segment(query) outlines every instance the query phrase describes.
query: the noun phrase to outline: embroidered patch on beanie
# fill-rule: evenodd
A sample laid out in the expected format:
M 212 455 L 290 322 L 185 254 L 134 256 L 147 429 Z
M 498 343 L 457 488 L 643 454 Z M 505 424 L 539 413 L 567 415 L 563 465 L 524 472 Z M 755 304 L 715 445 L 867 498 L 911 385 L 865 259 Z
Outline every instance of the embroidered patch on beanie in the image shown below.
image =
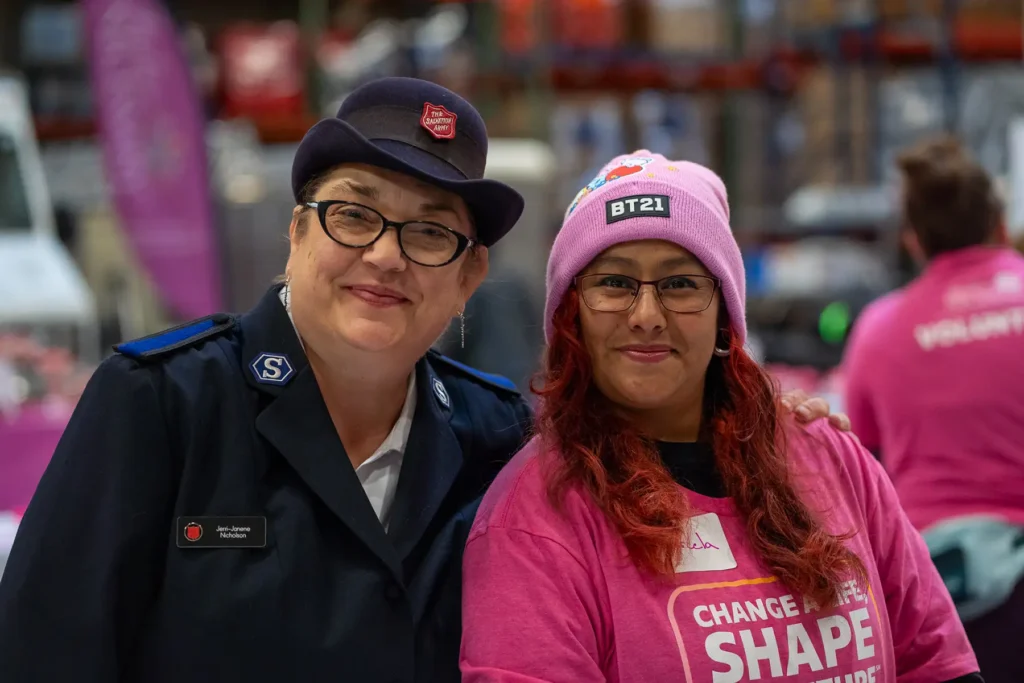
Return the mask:
M 606 201 L 606 225 L 632 218 L 650 216 L 657 217 L 670 217 L 669 196 L 662 194 L 638 194 Z
M 585 186 L 579 191 L 566 211 L 565 217 L 568 217 L 588 194 L 611 182 L 640 172 L 656 159 L 652 156 L 621 156 L 615 158 L 608 164 Z

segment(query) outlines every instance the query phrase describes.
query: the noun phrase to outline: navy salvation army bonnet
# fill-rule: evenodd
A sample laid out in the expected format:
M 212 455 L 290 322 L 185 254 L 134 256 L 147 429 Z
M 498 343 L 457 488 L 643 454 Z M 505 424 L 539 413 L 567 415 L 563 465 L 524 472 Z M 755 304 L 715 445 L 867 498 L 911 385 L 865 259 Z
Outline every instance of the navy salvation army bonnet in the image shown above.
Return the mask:
M 345 98 L 336 116 L 318 122 L 306 133 L 295 155 L 292 170 L 292 187 L 296 202 L 307 182 L 320 173 L 342 163 L 362 163 L 403 173 L 459 195 L 466 203 L 475 221 L 478 241 L 490 247 L 511 230 L 523 212 L 524 200 L 516 190 L 498 181 L 483 178 L 487 159 L 488 143 L 486 127 L 480 114 L 468 101 L 436 84 L 415 78 L 389 77 L 372 81 L 356 89 Z

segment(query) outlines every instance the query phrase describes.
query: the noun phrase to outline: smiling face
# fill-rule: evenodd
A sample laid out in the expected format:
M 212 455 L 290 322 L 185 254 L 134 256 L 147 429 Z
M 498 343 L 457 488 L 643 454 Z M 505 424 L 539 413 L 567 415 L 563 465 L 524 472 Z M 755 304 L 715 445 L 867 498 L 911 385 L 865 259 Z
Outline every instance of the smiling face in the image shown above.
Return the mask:
M 462 253 L 455 261 L 440 267 L 429 267 L 410 262 L 402 254 L 395 229 L 388 229 L 375 243 L 363 249 L 343 246 L 330 238 L 323 229 L 316 209 L 299 207 L 295 211 L 290 229 L 291 252 L 288 263 L 292 316 L 306 346 L 323 358 L 354 351 L 367 353 L 390 352 L 402 357 L 418 358 L 435 342 L 453 317 L 457 315 L 487 274 L 487 251 L 480 245 Z M 391 221 L 427 221 L 440 224 L 467 237 L 474 237 L 469 212 L 461 197 L 395 172 L 363 165 L 344 165 L 330 172 L 316 190 L 312 201 L 338 200 L 357 203 L 378 212 Z
M 638 416 L 645 413 L 659 421 L 679 422 L 680 417 L 690 417 L 685 422 L 699 423 L 705 375 L 711 359 L 719 327 L 719 295 L 710 274 L 690 252 L 675 244 L 658 240 L 645 240 L 616 245 L 602 253 L 577 277 L 577 288 L 581 295 L 580 318 L 583 339 L 592 363 L 595 384 L 605 396 L 628 412 Z M 625 307 L 632 297 L 632 282 L 626 278 L 641 281 L 661 281 L 661 299 L 653 286 L 642 286 L 633 304 L 621 311 L 593 310 Z M 691 310 L 705 306 L 700 312 L 681 313 L 668 310 L 666 304 L 674 310 Z

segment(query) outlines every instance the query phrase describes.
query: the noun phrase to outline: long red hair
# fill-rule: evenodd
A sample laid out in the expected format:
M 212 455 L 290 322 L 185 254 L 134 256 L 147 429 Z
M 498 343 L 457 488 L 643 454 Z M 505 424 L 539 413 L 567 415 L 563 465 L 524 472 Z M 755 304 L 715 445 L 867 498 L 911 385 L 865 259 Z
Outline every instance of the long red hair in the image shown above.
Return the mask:
M 541 399 L 535 428 L 539 436 L 560 453 L 548 491 L 556 507 L 569 487 L 581 485 L 616 526 L 633 560 L 641 569 L 665 577 L 673 575 L 691 510 L 687 499 L 662 463 L 653 443 L 633 427 L 592 384 L 592 367 L 580 333 L 578 294 L 571 289 L 553 317 L 554 336 L 547 350 L 542 386 L 532 388 Z M 842 583 L 852 574 L 864 574 L 864 563 L 842 543 L 852 535 L 840 536 L 829 533 L 801 499 L 790 481 L 778 391 L 768 374 L 733 341 L 728 358 L 713 358 L 706 377 L 702 434 L 711 442 L 726 491 L 746 520 L 750 543 L 764 564 L 783 584 L 823 606 L 837 604 Z

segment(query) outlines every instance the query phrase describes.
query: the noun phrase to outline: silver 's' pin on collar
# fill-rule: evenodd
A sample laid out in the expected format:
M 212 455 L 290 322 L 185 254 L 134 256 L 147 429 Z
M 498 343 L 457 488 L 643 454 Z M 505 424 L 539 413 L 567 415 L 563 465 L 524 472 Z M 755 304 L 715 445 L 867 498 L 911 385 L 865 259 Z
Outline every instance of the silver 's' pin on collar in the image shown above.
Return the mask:
M 260 353 L 249 366 L 258 383 L 282 386 L 288 383 L 294 374 L 294 369 L 287 356 L 283 354 L 269 353 Z
M 432 384 L 434 392 L 438 399 L 446 408 L 450 408 L 450 398 L 444 386 L 440 380 L 434 377 Z

